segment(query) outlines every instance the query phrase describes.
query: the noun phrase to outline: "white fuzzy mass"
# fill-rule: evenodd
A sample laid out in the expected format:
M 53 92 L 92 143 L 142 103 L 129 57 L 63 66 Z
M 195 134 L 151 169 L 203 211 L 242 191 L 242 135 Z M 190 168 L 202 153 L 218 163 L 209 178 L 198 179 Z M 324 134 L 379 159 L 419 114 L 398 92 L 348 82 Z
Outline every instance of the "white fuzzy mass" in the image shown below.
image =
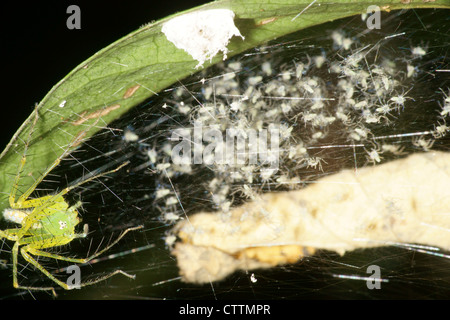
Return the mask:
M 188 13 L 172 19 L 165 23 L 162 28 L 162 32 L 166 35 L 167 39 L 171 42 L 178 48 L 184 50 L 200 63 L 195 68 L 202 66 L 206 60 L 211 59 L 221 51 L 223 52 L 225 61 L 228 51 L 227 46 L 230 40 L 234 36 L 239 36 L 244 39 L 240 32 L 234 24 L 234 12 L 227 9 L 213 9 L 210 10 Z

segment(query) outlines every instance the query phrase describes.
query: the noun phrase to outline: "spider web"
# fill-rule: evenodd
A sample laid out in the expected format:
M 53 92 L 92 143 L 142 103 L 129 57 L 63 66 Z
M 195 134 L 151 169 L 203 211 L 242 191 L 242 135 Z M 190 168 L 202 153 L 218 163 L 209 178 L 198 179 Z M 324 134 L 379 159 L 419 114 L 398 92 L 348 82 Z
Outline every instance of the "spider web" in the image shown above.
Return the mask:
M 176 218 L 183 219 L 195 212 L 221 210 L 229 201 L 232 208 L 248 200 L 241 193 L 244 184 L 250 185 L 254 193 L 261 193 L 303 188 L 323 176 L 333 174 L 345 168 L 360 168 L 372 165 L 367 152 L 375 145 L 389 144 L 399 147 L 404 154 L 383 153 L 382 163 L 424 150 L 413 143 L 420 138 L 433 141 L 432 150 L 450 151 L 449 136 L 435 138 L 431 133 L 437 124 L 449 86 L 448 69 L 449 27 L 443 11 L 412 10 L 382 14 L 382 29 L 369 32 L 359 16 L 333 22 L 288 36 L 234 58 L 229 62 L 214 67 L 182 81 L 134 109 L 87 142 L 52 172 L 52 182 L 44 183 L 39 189 L 51 189 L 86 176 L 87 172 L 99 173 L 107 170 L 115 163 L 131 159 L 131 166 L 108 178 L 102 178 L 100 183 L 87 184 L 70 193 L 69 200 L 74 202 L 81 198 L 84 204 L 81 215 L 92 231 L 91 240 L 79 241 L 62 250 L 69 255 L 86 256 L 88 246 L 91 251 L 103 246 L 127 227 L 144 224 L 146 232 L 130 235 L 109 252 L 113 255 L 81 269 L 83 280 L 94 278 L 119 268 L 137 276 L 136 280 L 113 278 L 106 283 L 68 292 L 57 290 L 60 297 L 68 299 L 128 298 L 155 299 L 348 299 L 448 298 L 450 291 L 450 273 L 448 253 L 425 247 L 414 247 L 408 244 L 353 251 L 341 256 L 333 252 L 321 251 L 293 265 L 286 265 L 264 270 L 236 271 L 223 281 L 198 285 L 181 282 L 176 263 L 166 242 Z M 302 117 L 290 134 L 296 138 L 285 143 L 282 148 L 289 148 L 296 141 L 304 141 L 309 156 L 324 159 L 323 170 L 287 160 L 281 163 L 278 175 L 264 182 L 259 171 L 255 169 L 253 183 L 231 177 L 221 168 L 203 165 L 182 168 L 161 170 L 156 165 L 170 161 L 168 151 L 178 142 L 169 140 L 174 129 L 191 127 L 192 121 L 211 100 L 214 107 L 242 102 L 250 77 L 257 87 L 264 90 L 284 72 L 293 73 L 285 85 L 295 86 L 297 80 L 294 74 L 300 64 L 312 64 L 302 77 L 323 80 L 323 86 L 336 88 L 341 74 L 329 76 L 329 70 L 333 62 L 341 62 L 368 44 L 375 49 L 367 64 L 382 64 L 382 60 L 395 61 L 400 71 L 410 64 L 418 69 L 411 78 L 394 71 L 392 78 L 400 81 L 394 94 L 408 93 L 404 108 L 400 107 L 375 124 L 358 120 L 372 133 L 370 139 L 349 143 L 350 129 L 346 125 L 308 126 Z M 367 269 L 371 265 L 381 266 L 383 280 L 380 290 L 369 290 L 366 285 Z M 268 112 L 279 104 L 282 94 L 279 83 L 274 87 L 261 112 Z M 46 282 L 25 266 L 21 271 L 22 280 L 34 286 Z M 352 41 L 351 50 L 344 50 L 331 39 L 335 31 Z M 65 276 L 66 264 L 43 261 L 58 276 Z M 337 100 L 326 101 L 323 109 L 330 115 L 338 98 L 335 90 L 326 96 Z M 302 183 L 280 185 L 276 180 L 281 176 L 294 179 L 298 174 Z M 427 54 L 420 58 L 410 55 L 413 47 L 426 48 Z M 313 57 L 324 56 L 327 62 L 322 68 L 313 67 Z M 235 113 L 227 112 L 227 124 L 236 124 L 239 119 Z M 293 125 L 292 116 L 283 115 L 278 118 L 281 124 Z M 2 284 L 9 280 L 10 270 L 2 269 L 0 273 Z M 160 199 L 156 195 L 159 190 L 168 190 L 168 194 Z M 32 293 L 35 298 L 51 297 L 45 293 Z M 325 138 L 311 139 L 316 132 L 321 132 Z M 218 179 L 215 188 L 210 187 L 212 179 Z M 352 148 L 336 147 L 354 143 Z M 362 61 L 361 70 L 368 68 Z M 4 244 L 1 251 L 8 251 Z M 302 91 L 310 91 L 304 85 Z M 32 296 L 22 292 L 23 297 Z

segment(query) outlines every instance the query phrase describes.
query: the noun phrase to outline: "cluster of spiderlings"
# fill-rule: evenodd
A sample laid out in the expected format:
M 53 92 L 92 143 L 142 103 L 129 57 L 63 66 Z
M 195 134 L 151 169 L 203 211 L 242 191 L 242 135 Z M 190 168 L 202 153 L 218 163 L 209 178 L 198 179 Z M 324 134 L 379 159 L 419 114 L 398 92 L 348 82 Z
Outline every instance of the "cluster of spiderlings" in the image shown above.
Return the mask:
M 447 95 L 442 91 L 443 94 L 445 98 L 443 103 L 442 105 L 442 109 L 440 112 L 439 120 L 433 131 L 433 136 L 436 138 L 441 138 L 445 136 L 446 134 L 450 129 L 450 127 L 446 125 L 446 120 L 450 115 L 450 90 Z
M 199 165 L 189 162 L 175 164 L 172 160 L 172 152 L 181 140 L 173 139 L 175 132 L 190 139 L 192 150 L 198 146 L 202 152 L 209 142 L 201 141 L 200 147 L 193 138 L 195 125 L 200 125 L 204 130 L 213 128 L 223 132 L 224 141 L 228 130 L 236 130 L 243 135 L 250 129 L 256 132 L 277 128 L 279 136 L 278 150 L 268 149 L 264 152 L 276 154 L 279 166 L 275 169 L 267 165 L 267 161 L 249 162 L 249 147 L 242 162 L 235 161 L 219 163 L 204 158 L 201 167 L 206 168 L 211 179 L 201 182 L 204 197 L 211 203 L 213 208 L 225 213 L 241 199 L 255 199 L 261 192 L 297 188 L 302 187 L 306 181 L 337 171 L 346 166 L 361 166 L 380 163 L 387 158 L 391 159 L 407 153 L 405 141 L 389 143 L 389 136 L 378 135 L 417 103 L 410 95 L 416 79 L 421 73 L 419 60 L 428 53 L 421 47 L 414 47 L 407 51 L 398 49 L 395 54 L 379 53 L 383 48 L 382 41 L 367 46 L 345 35 L 344 31 L 334 31 L 328 39 L 333 49 L 329 52 L 297 56 L 288 63 L 284 59 L 281 63 L 275 53 L 251 57 L 250 64 L 241 58 L 222 63 L 202 73 L 200 81 L 171 88 L 172 98 L 166 100 L 159 108 L 166 115 L 158 120 L 160 125 L 170 119 L 172 123 L 154 144 L 145 151 L 158 182 L 153 204 L 163 213 L 164 221 L 173 222 L 183 217 L 186 213 L 182 205 L 185 195 L 180 195 L 171 180 L 184 176 L 196 183 L 195 177 Z M 408 136 L 410 153 L 419 150 L 428 151 L 436 140 L 445 136 L 449 130 L 445 120 L 449 117 L 449 96 L 442 91 L 443 103 L 433 128 Z M 140 138 L 129 132 L 127 140 L 132 141 Z M 337 164 L 336 158 L 346 159 L 347 163 Z M 225 144 L 218 144 L 215 149 L 225 148 Z

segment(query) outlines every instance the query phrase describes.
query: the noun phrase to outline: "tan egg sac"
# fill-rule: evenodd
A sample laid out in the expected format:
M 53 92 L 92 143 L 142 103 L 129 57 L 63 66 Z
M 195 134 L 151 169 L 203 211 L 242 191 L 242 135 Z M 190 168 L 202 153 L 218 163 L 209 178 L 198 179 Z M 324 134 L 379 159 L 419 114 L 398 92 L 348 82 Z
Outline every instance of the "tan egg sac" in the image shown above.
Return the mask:
M 172 254 L 176 257 L 182 278 L 185 282 L 202 283 L 220 280 L 236 270 L 249 270 L 296 262 L 304 256 L 313 254 L 316 249 L 327 249 L 343 254 L 350 250 L 388 245 L 394 243 L 415 243 L 439 247 L 450 251 L 450 153 L 437 152 L 415 154 L 403 159 L 376 166 L 356 170 L 346 170 L 322 179 L 302 190 L 261 195 L 257 201 L 249 202 L 226 213 L 198 213 L 177 224 L 173 230 L 181 240 L 175 244 Z

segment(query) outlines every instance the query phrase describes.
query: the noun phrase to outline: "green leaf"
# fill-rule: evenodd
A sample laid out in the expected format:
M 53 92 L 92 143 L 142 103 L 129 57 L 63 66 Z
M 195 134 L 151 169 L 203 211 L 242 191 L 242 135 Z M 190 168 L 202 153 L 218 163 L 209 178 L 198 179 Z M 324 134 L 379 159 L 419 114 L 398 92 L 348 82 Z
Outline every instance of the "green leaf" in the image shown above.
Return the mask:
M 82 139 L 87 139 L 132 108 L 168 86 L 198 71 L 195 66 L 199 63 L 184 51 L 176 48 L 161 31 L 162 24 L 170 19 L 183 13 L 177 14 L 147 25 L 115 42 L 97 53 L 82 63 L 56 84 L 37 106 L 38 118 L 36 126 L 32 127 L 33 113 L 16 133 L 0 156 L 0 185 L 2 197 L 0 210 L 8 206 L 7 198 L 13 187 L 12 179 L 16 174 L 30 130 L 33 129 L 26 156 L 26 164 L 22 173 L 19 189 L 19 195 L 33 183 L 34 179 L 66 151 L 74 150 Z M 230 57 L 281 36 L 315 25 L 341 18 L 366 12 L 368 5 L 377 5 L 384 11 L 415 8 L 450 8 L 450 0 L 386 0 L 374 1 L 352 0 L 317 1 L 303 0 L 254 0 L 224 0 L 210 3 L 187 11 L 223 8 L 230 9 L 235 13 L 235 24 L 245 38 L 233 37 L 228 47 Z M 203 67 L 207 67 L 222 60 L 223 56 L 219 54 Z

